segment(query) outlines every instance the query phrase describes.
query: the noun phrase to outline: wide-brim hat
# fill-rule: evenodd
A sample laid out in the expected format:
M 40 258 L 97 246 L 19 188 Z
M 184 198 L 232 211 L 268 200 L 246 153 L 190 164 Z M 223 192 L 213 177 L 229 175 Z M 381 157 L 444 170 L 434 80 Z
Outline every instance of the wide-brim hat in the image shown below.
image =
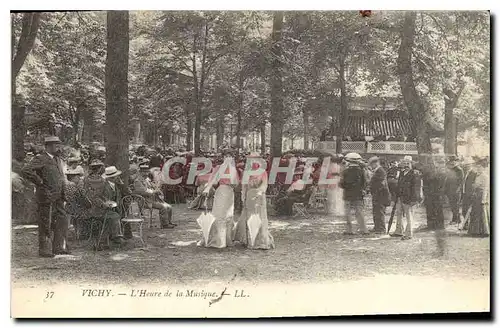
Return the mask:
M 79 166 L 74 169 L 67 169 L 65 173 L 67 175 L 84 175 L 84 171 L 83 167 Z
M 47 136 L 49 137 L 45 137 L 44 142 L 45 144 L 56 143 L 61 143 L 61 139 L 60 141 L 59 137 L 55 136 Z
M 449 163 L 453 163 L 458 161 L 458 157 L 455 155 L 451 155 L 450 157 L 449 155 L 447 162 Z
M 380 158 L 376 156 L 374 156 L 370 158 L 369 157 L 368 164 L 372 164 L 371 163 L 380 161 Z
M 115 166 L 110 166 L 105 168 L 104 177 L 106 178 L 110 178 L 118 176 L 122 174 L 122 171 L 118 170 Z
M 361 155 L 357 154 L 359 153 L 352 152 L 347 154 L 346 154 L 344 158 L 347 161 L 358 161 L 362 159 Z
M 79 162 L 81 160 L 80 157 L 72 156 L 74 157 L 69 157 L 68 159 L 68 163 L 77 162 Z
M 99 160 L 94 160 L 88 165 L 91 167 L 101 166 L 105 166 L 103 162 Z

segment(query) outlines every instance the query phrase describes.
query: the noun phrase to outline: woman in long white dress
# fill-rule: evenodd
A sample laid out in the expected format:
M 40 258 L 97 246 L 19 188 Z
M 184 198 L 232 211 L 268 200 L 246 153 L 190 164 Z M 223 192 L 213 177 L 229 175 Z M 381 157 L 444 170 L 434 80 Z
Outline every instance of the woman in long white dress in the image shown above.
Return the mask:
M 262 175 L 255 177 L 251 176 L 247 184 L 242 184 L 242 199 L 244 206 L 240 217 L 234 229 L 234 240 L 241 243 L 250 249 L 269 249 L 274 248 L 274 240 L 268 229 L 267 207 L 266 200 L 266 192 L 268 185 L 267 173 L 265 171 Z
M 208 223 L 209 227 L 207 228 L 208 234 L 197 244 L 201 246 L 219 248 L 224 248 L 233 245 L 232 238 L 232 231 L 234 227 L 234 186 L 238 183 L 238 179 L 234 163 L 231 163 L 232 168 L 225 165 L 218 166 L 214 168 L 213 173 L 203 192 L 204 197 L 208 197 L 211 188 L 218 184 L 215 193 L 214 198 L 211 215 L 215 219 L 212 223 Z M 221 178 L 221 174 L 230 174 L 232 178 Z M 227 172 L 220 172 L 223 170 Z M 208 237 L 206 241 L 204 239 Z

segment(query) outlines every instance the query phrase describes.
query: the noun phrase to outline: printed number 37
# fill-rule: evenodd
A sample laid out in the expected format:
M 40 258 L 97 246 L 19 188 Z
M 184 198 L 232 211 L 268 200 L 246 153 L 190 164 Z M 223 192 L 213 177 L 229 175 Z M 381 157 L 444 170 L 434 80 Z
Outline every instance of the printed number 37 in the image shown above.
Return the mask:
M 46 296 L 45 299 L 50 299 L 54 296 L 54 292 L 46 292 Z

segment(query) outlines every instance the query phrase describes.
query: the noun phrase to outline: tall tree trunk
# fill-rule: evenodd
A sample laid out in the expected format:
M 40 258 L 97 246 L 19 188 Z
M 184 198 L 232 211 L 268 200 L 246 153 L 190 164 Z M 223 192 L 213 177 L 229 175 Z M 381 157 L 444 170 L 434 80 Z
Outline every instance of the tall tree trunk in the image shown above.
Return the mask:
M 217 149 L 220 148 L 224 140 L 224 128 L 223 119 L 220 117 L 217 118 L 216 127 L 216 141 Z
M 405 13 L 403 26 L 401 32 L 401 40 L 398 57 L 398 67 L 399 81 L 405 105 L 408 109 L 411 120 L 416 130 L 417 136 L 417 149 L 419 154 L 432 154 L 432 149 L 430 139 L 430 134 L 429 119 L 422 100 L 417 92 L 413 76 L 412 65 L 412 50 L 414 45 L 416 12 L 409 11 Z
M 200 96 L 198 95 L 197 97 L 195 111 L 195 116 L 194 137 L 194 151 L 196 155 L 200 155 L 201 145 L 201 130 L 202 112 L 202 108 L 200 100 Z
M 186 127 L 187 130 L 186 135 L 186 151 L 191 151 L 192 149 L 192 137 L 193 123 L 190 115 L 187 116 Z
M 337 121 L 337 125 L 335 130 L 336 132 L 336 153 L 338 154 L 342 153 L 342 140 L 344 136 L 343 132 L 344 128 L 348 123 L 348 114 L 347 93 L 345 75 L 345 62 L 346 60 L 344 56 L 341 56 L 339 64 L 339 71 L 340 93 L 340 113 L 339 118 Z
M 237 153 L 239 153 L 241 142 L 242 114 L 244 102 L 243 89 L 243 85 L 244 79 L 243 72 L 244 71 L 240 72 L 239 83 L 238 105 L 237 119 L 236 134 L 236 147 Z
M 129 50 L 129 11 L 107 11 L 107 51 L 105 75 L 106 115 L 106 148 L 107 152 L 106 161 L 106 165 L 114 165 L 124 172 L 123 182 L 128 185 L 128 170 L 129 166 L 128 149 L 129 145 L 128 130 L 128 72 Z
M 283 101 L 282 59 L 282 46 L 281 42 L 282 38 L 283 20 L 283 12 L 275 12 L 273 18 L 272 41 L 272 52 L 273 56 L 272 63 L 271 92 L 271 150 L 272 156 L 276 157 L 281 156 L 282 152 L 283 126 L 284 124 L 283 110 L 284 112 Z
M 23 15 L 21 35 L 17 44 L 15 46 L 14 29 L 12 29 L 12 49 L 15 49 L 15 53 L 12 54 L 11 89 L 11 105 L 12 117 L 11 121 L 12 135 L 12 157 L 19 161 L 23 161 L 25 156 L 24 149 L 24 138 L 26 133 L 25 118 L 25 107 L 17 103 L 16 83 L 17 77 L 23 66 L 27 57 L 33 48 L 38 30 L 40 19 L 40 13 L 24 13 Z
M 94 115 L 94 111 L 93 107 L 87 107 L 82 114 L 83 114 L 83 127 L 84 125 L 82 139 L 84 143 L 89 143 L 93 141 L 93 136 L 96 129 L 95 124 Z
M 264 155 L 266 154 L 266 132 L 265 130 L 266 126 L 266 122 L 264 121 L 262 125 L 260 127 L 260 141 L 261 139 L 260 148 L 261 154 Z
M 309 116 L 308 109 L 305 105 L 303 108 L 302 115 L 303 113 L 303 119 L 304 131 L 303 129 L 304 150 L 308 150 L 309 148 Z
M 444 148 L 445 154 L 456 155 L 457 148 L 456 139 L 456 124 L 454 116 L 454 110 L 457 106 L 459 98 L 462 92 L 465 85 L 463 82 L 459 87 L 459 91 L 455 92 L 449 89 L 444 89 L 445 114 L 444 123 L 445 139 Z

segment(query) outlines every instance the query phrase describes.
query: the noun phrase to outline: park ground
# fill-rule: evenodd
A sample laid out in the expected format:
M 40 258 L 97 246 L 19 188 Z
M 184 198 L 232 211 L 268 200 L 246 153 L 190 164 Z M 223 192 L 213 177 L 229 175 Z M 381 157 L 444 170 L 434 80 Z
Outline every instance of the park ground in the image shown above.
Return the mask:
M 202 212 L 187 209 L 185 204 L 174 205 L 174 217 L 179 226 L 172 230 L 159 230 L 157 218 L 153 228 L 145 230 L 146 248 L 141 248 L 140 242 L 136 241 L 121 248 L 95 252 L 83 241 L 79 246 L 73 241 L 72 255 L 47 259 L 37 257 L 37 229 L 14 227 L 12 231 L 12 278 L 13 288 L 31 288 L 41 285 L 61 284 L 88 285 L 93 283 L 108 284 L 137 285 L 143 283 L 186 285 L 191 284 L 201 285 L 214 281 L 259 284 L 347 283 L 362 280 L 396 276 L 414 279 L 437 279 L 444 282 L 481 282 L 484 288 L 488 288 L 490 273 L 490 238 L 470 238 L 453 226 L 448 226 L 445 256 L 438 256 L 435 235 L 431 232 L 417 232 L 412 240 L 406 241 L 395 238 L 372 235 L 367 237 L 343 235 L 344 223 L 342 218 L 316 212 L 313 219 L 270 217 L 270 231 L 275 240 L 276 248 L 268 251 L 246 249 L 238 246 L 224 249 L 210 249 L 198 247 L 194 243 L 202 237 L 195 220 Z M 415 228 L 425 223 L 425 209 L 419 208 L 416 214 Z M 367 221 L 371 223 L 371 216 L 366 208 Z M 482 295 L 469 295 L 474 298 Z

